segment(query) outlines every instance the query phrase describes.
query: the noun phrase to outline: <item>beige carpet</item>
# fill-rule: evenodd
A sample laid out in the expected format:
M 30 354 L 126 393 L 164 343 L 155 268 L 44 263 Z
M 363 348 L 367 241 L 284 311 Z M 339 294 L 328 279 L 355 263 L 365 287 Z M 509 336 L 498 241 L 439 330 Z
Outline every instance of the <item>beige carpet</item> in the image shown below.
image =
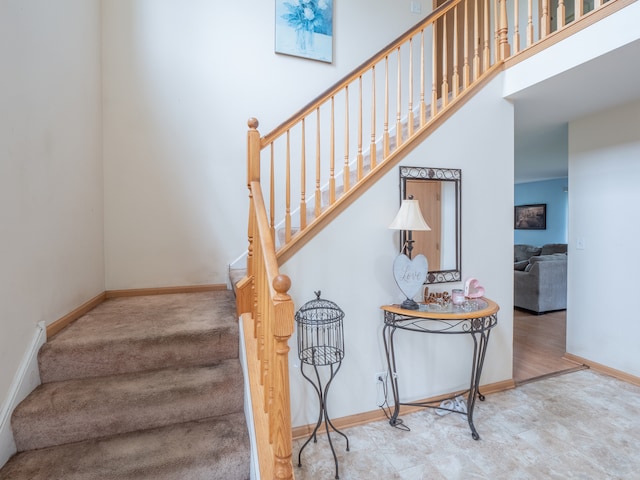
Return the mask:
M 0 479 L 249 479 L 249 445 L 243 413 L 243 382 L 238 357 L 238 327 L 235 315 L 235 299 L 230 291 L 110 299 L 65 329 L 44 345 L 39 355 L 42 384 L 17 407 L 12 416 L 12 427 L 19 452 L 0 471 Z

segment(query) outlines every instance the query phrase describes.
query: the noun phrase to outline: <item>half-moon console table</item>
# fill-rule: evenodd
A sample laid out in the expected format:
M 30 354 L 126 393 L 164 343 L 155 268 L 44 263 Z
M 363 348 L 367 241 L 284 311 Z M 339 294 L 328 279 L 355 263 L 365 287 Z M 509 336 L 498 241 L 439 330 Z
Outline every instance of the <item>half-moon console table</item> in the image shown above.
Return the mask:
M 461 305 L 449 305 L 445 306 L 420 304 L 419 310 L 402 309 L 399 305 L 387 305 L 380 307 L 384 312 L 383 338 L 393 395 L 394 407 L 389 423 L 394 426 L 399 423 L 398 418 L 401 405 L 435 408 L 465 415 L 467 416 L 473 439 L 477 441 L 480 437 L 473 423 L 473 413 L 476 397 L 482 401 L 486 398 L 479 392 L 479 383 L 491 330 L 497 323 L 497 314 L 499 307 L 494 301 L 484 298 L 467 300 Z M 398 379 L 395 354 L 395 335 L 398 330 L 424 334 L 469 335 L 473 338 L 474 347 L 471 374 L 470 385 L 467 395 L 467 412 L 443 407 L 440 403 L 446 400 L 453 400 L 457 395 L 435 401 L 413 402 L 400 402 Z

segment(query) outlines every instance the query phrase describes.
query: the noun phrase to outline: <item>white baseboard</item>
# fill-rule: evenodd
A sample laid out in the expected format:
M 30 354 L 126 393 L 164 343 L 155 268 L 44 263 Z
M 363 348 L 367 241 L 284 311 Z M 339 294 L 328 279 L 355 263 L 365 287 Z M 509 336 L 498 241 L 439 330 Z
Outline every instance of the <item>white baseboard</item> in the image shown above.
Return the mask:
M 244 342 L 242 315 L 239 318 L 239 357 L 242 368 L 244 381 L 244 411 L 246 419 L 251 448 L 250 471 L 250 480 L 260 480 L 260 476 L 259 463 L 257 454 L 256 437 L 254 423 L 248 372 L 246 362 L 246 350 Z
M 25 353 L 14 377 L 5 403 L 0 411 L 0 467 L 2 467 L 16 451 L 16 447 L 11 427 L 11 415 L 16 406 L 41 383 L 38 366 L 37 355 L 40 348 L 46 341 L 46 329 L 44 321 L 38 324 L 30 345 Z

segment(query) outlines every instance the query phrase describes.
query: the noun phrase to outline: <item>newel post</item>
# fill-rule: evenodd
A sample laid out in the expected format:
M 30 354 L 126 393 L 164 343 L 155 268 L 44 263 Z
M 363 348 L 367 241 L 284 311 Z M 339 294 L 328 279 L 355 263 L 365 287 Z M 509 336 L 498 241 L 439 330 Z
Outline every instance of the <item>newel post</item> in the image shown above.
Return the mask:
M 274 327 L 275 353 L 274 364 L 272 369 L 274 398 L 269 420 L 275 458 L 274 473 L 275 479 L 293 479 L 292 463 L 292 441 L 289 374 L 288 357 L 290 348 L 288 342 L 293 333 L 294 325 L 294 307 L 293 302 L 287 293 L 291 285 L 291 281 L 288 276 L 280 274 L 273 281 L 273 286 L 276 291 L 274 298 Z
M 247 136 L 247 151 L 248 153 L 247 158 L 248 162 L 247 166 L 248 182 L 249 183 L 253 181 L 260 181 L 260 134 L 258 130 L 259 123 L 256 118 L 252 117 L 247 122 L 249 129 Z
M 251 181 L 260 181 L 260 135 L 257 129 L 259 124 L 258 120 L 254 118 L 250 118 L 247 123 L 249 128 L 247 135 L 247 186 L 249 190 L 248 240 L 247 269 L 247 274 L 244 281 L 238 283 L 237 296 L 237 307 L 238 313 L 255 312 L 255 288 L 254 247 L 254 240 L 256 236 L 256 231 L 257 225 L 255 215 L 255 208 L 253 200 L 253 193 L 251 187 Z
M 248 120 L 247 147 L 247 185 L 249 189 L 250 206 L 248 232 L 247 276 L 251 277 L 255 274 L 253 262 L 255 230 L 257 226 L 255 216 L 255 206 L 253 200 L 253 193 L 251 187 L 251 182 L 260 181 L 260 134 L 258 130 L 259 123 L 257 119 L 253 117 Z
M 498 55 L 500 60 L 505 60 L 511 56 L 510 47 L 508 39 L 508 20 L 506 0 L 499 0 L 499 5 L 500 9 L 499 16 L 500 27 L 498 32 L 499 34 L 499 50 Z

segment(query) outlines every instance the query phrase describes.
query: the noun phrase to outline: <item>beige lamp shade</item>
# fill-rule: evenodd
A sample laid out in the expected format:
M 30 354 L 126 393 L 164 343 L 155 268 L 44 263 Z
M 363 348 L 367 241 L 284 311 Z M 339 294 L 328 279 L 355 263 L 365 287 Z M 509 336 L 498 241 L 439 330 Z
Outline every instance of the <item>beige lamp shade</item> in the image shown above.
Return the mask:
M 413 231 L 430 231 L 430 228 L 423 217 L 420 209 L 418 200 L 412 199 L 403 199 L 400 210 L 393 221 L 389 226 L 390 229 Z

